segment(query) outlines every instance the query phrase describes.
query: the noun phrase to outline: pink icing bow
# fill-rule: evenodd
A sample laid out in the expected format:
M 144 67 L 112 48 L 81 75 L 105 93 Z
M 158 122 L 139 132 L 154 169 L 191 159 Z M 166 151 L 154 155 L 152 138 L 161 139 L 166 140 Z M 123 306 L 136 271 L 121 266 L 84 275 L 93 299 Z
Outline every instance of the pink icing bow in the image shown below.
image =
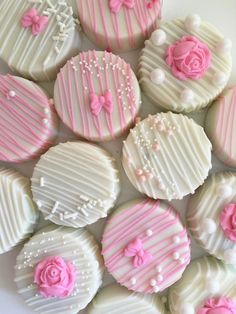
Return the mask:
M 140 238 L 136 238 L 134 241 L 130 242 L 124 250 L 124 256 L 129 257 L 134 257 L 133 260 L 133 265 L 135 268 L 146 265 L 147 264 L 151 261 L 153 257 L 152 254 L 147 251 L 144 250 L 142 241 Z
M 113 110 L 113 105 L 112 94 L 110 91 L 106 91 L 104 95 L 101 95 L 99 96 L 94 93 L 91 93 L 90 96 L 90 104 L 91 110 L 93 115 L 98 116 L 103 108 L 107 113 L 111 114 Z
M 133 8 L 135 4 L 135 0 L 110 0 L 109 2 L 109 6 L 112 12 L 114 13 L 118 13 L 120 10 L 122 6 L 124 6 L 129 9 L 132 9 Z
M 30 26 L 32 30 L 32 34 L 35 36 L 39 35 L 46 27 L 48 23 L 48 17 L 46 16 L 40 16 L 35 8 L 32 8 L 26 12 L 22 18 L 21 23 L 24 28 L 29 28 Z

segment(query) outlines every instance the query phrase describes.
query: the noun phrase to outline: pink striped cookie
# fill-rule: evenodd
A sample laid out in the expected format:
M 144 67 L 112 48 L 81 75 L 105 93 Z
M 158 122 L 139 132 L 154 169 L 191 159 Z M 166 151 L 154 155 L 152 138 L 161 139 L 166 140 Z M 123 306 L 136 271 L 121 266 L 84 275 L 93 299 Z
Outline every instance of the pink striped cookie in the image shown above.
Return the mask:
M 0 143 L 0 160 L 8 162 L 20 162 L 25 161 L 39 157 L 43 153 L 52 145 L 57 133 L 58 125 L 58 119 L 52 102 L 41 88 L 34 83 L 25 79 L 19 77 L 8 75 L 4 76 L 0 75 L 0 130 L 1 134 Z
M 235 137 L 236 131 L 236 86 L 234 86 L 225 90 L 217 100 L 213 104 L 210 108 L 207 115 L 205 127 L 207 134 L 211 141 L 213 145 L 213 149 L 218 158 L 222 160 L 225 164 L 236 168 L 236 141 Z
M 144 199 L 146 200 L 137 200 L 127 203 L 115 211 L 108 221 L 103 235 L 102 244 L 103 248 L 102 253 L 104 257 L 106 266 L 108 270 L 120 284 L 133 291 L 151 294 L 162 291 L 174 283 L 181 278 L 183 272 L 190 261 L 190 243 L 186 229 L 181 222 L 179 216 L 173 208 L 168 204 L 159 200 Z
M 143 46 L 144 40 L 148 38 L 154 29 L 158 28 L 161 12 L 162 0 L 93 0 L 85 1 L 77 0 L 77 6 L 79 18 L 83 29 L 89 38 L 100 47 L 104 49 L 110 48 L 113 51 L 129 51 Z
M 101 141 L 113 139 L 126 131 L 134 122 L 141 104 L 140 91 L 138 82 L 129 64 L 128 64 L 118 56 L 107 52 L 87 51 L 82 53 L 68 61 L 59 73 L 55 84 L 54 95 L 56 109 L 63 122 L 76 133 L 75 134 L 94 141 Z

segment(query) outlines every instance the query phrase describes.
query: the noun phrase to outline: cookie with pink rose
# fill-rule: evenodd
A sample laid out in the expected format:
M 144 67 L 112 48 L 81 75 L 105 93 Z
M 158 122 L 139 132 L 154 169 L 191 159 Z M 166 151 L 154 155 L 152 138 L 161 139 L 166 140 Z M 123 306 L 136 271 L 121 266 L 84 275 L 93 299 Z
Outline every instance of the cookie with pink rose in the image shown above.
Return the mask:
M 236 172 L 220 172 L 212 174 L 190 199 L 187 212 L 187 220 L 190 231 L 198 244 L 202 247 L 209 253 L 229 264 L 236 264 Z
M 196 15 L 190 15 L 183 19 L 176 19 L 163 24 L 160 29 L 154 31 L 149 39 L 145 43 L 145 47 L 142 51 L 139 63 L 139 73 L 140 83 L 143 91 L 152 102 L 163 109 L 179 112 L 190 112 L 199 110 L 205 107 L 218 96 L 226 85 L 230 75 L 232 66 L 231 53 L 231 41 L 225 37 L 213 26 L 209 23 L 201 20 L 200 16 Z
M 106 224 L 102 240 L 102 252 L 107 270 L 116 280 L 120 285 L 124 286 L 130 290 L 146 294 L 153 294 L 164 290 L 180 279 L 186 267 L 190 261 L 190 241 L 185 227 L 182 223 L 178 214 L 173 207 L 164 201 L 148 199 L 140 199 L 131 201 L 116 209 Z
M 83 229 L 75 229 L 63 227 L 48 226 L 33 236 L 29 242 L 25 244 L 22 250 L 18 255 L 15 268 L 15 280 L 18 292 L 23 298 L 29 307 L 36 312 L 43 314 L 50 313 L 60 313 L 75 314 L 86 306 L 93 298 L 102 282 L 103 264 L 99 248 L 93 236 Z
M 212 257 L 206 256 L 192 261 L 190 265 L 187 268 L 180 280 L 169 289 L 169 305 L 172 314 L 236 314 L 236 269 L 233 265 L 228 265 Z
M 142 47 L 144 42 L 159 25 L 160 17 L 161 19 L 162 0 L 91 0 L 87 1 L 75 0 L 67 0 L 74 8 L 75 12 L 79 17 L 83 30 L 90 40 L 96 44 L 100 48 L 118 52 L 133 50 Z

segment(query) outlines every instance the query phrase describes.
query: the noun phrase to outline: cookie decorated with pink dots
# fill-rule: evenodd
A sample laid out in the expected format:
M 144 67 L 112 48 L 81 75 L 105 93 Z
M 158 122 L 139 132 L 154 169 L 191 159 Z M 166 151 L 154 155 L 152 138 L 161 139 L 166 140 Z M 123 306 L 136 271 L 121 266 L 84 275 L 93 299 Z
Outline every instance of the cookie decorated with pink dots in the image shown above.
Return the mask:
M 193 193 L 205 180 L 211 167 L 211 144 L 206 135 L 202 127 L 184 115 L 170 112 L 166 113 L 159 113 L 155 115 L 149 115 L 147 118 L 136 124 L 135 128 L 131 129 L 130 133 L 124 142 L 122 162 L 125 171 L 130 181 L 138 191 L 154 199 L 181 199 L 188 194 Z
M 143 91 L 154 104 L 163 109 L 178 112 L 190 112 L 199 110 L 205 107 L 219 95 L 226 85 L 230 75 L 232 67 L 231 48 L 232 43 L 228 38 L 224 37 L 218 29 L 206 21 L 202 21 L 200 16 L 193 14 L 184 19 L 174 19 L 163 24 L 160 29 L 154 31 L 149 39 L 145 43 L 145 47 L 142 51 L 139 64 L 139 71 L 140 83 Z
M 206 118 L 205 126 L 206 132 L 211 141 L 213 146 L 213 150 L 217 157 L 221 160 L 227 165 L 232 167 L 236 167 L 236 142 L 235 138 L 236 130 L 236 86 L 226 89 L 220 96 L 212 105 L 209 109 Z
M 185 228 L 181 222 L 179 216 L 176 212 L 170 205 L 159 200 L 144 199 L 132 201 L 125 204 L 116 210 L 109 219 L 105 227 L 102 242 L 102 252 L 108 272 L 115 278 L 117 282 L 133 291 L 151 294 L 161 291 L 165 289 L 181 278 L 182 274 L 190 260 L 190 241 Z
M 1 137 L 0 142 L 0 160 L 8 162 L 20 162 L 25 161 L 39 157 L 43 153 L 51 146 L 53 145 L 58 129 L 58 118 L 54 107 L 53 102 L 39 86 L 32 82 L 19 77 L 8 75 L 4 76 L 0 75 L 0 113 L 1 117 L 0 122 Z
M 75 0 L 77 4 L 78 15 L 83 29 L 85 33 L 95 44 L 104 49 L 110 48 L 113 51 L 128 51 L 143 46 L 144 40 L 149 37 L 152 31 L 158 27 L 161 13 L 162 0 L 95 0 L 85 1 Z
M 138 82 L 129 64 L 128 64 L 118 56 L 107 52 L 87 51 L 82 53 L 68 61 L 66 65 L 61 70 L 57 77 L 54 90 L 54 96 L 56 109 L 63 122 L 77 135 L 93 141 L 101 141 L 113 139 L 126 131 L 134 122 L 140 107 L 141 99 Z
M 236 264 L 236 172 L 220 172 L 212 174 L 190 199 L 189 201 L 187 213 L 187 220 L 190 231 L 198 244 L 210 254 L 226 262 L 227 263 Z
M 46 314 L 50 313 L 55 314 L 75 314 L 87 306 L 87 305 L 93 298 L 102 283 L 103 263 L 99 247 L 95 239 L 89 232 L 84 229 L 77 229 L 62 227 L 58 227 L 50 225 L 37 233 L 26 243 L 16 259 L 15 274 L 15 280 L 18 292 L 32 311 L 42 314 Z

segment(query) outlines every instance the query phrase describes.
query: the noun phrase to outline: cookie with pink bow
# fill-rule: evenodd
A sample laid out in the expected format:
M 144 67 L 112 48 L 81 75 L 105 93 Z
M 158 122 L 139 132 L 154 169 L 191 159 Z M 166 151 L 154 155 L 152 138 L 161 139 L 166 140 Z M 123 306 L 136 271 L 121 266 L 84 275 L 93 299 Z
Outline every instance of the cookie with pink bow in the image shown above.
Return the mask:
M 75 0 L 67 0 L 74 8 L 75 14 L 77 14 L 80 20 L 83 30 L 90 40 L 103 49 L 108 49 L 112 51 L 119 52 L 133 50 L 143 46 L 144 41 L 149 37 L 153 30 L 154 30 L 158 27 L 161 16 L 162 0 L 91 0 L 87 1 Z
M 2 0 L 0 3 L 0 23 L 1 27 L 0 32 L 0 56 L 9 66 L 13 70 L 25 77 L 38 81 L 48 81 L 54 79 L 57 73 L 66 60 L 76 53 L 80 44 L 80 38 L 73 15 L 72 7 L 67 4 L 66 0 Z
M 217 29 L 209 23 L 201 20 L 200 16 L 193 14 L 183 19 L 176 19 L 163 24 L 160 29 L 154 31 L 149 39 L 145 43 L 145 47 L 142 51 L 139 63 L 139 73 L 140 83 L 143 91 L 154 104 L 163 109 L 178 112 L 188 112 L 197 111 L 205 107 L 215 99 L 219 95 L 226 85 L 230 75 L 232 66 L 231 49 L 231 41 L 226 37 Z
M 180 279 L 186 267 L 190 261 L 190 241 L 186 230 L 181 221 L 177 212 L 168 204 L 160 200 L 144 199 L 139 199 L 127 203 L 115 210 L 111 217 L 108 220 L 103 234 L 102 243 L 102 252 L 107 270 L 116 280 L 120 284 L 133 291 L 148 294 L 159 292 L 164 290 Z
M 141 103 L 140 88 L 135 75 L 131 68 L 131 66 L 118 56 L 108 52 L 89 51 L 83 52 L 69 60 L 59 73 L 55 84 L 54 93 L 55 106 L 58 113 L 64 123 L 77 135 L 93 141 L 101 141 L 113 139 L 117 137 L 123 133 L 133 125 L 136 119 Z

